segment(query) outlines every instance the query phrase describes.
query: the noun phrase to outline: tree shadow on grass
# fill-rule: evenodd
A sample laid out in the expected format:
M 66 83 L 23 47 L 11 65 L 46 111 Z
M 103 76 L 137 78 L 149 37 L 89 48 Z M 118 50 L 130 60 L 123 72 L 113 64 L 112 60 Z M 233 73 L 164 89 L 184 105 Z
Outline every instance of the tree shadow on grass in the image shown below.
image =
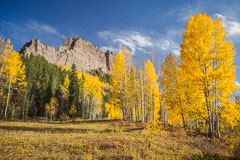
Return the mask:
M 132 128 L 124 130 L 124 132 L 128 132 L 137 131 L 144 130 L 144 127 L 139 127 L 141 128 Z
M 76 124 L 91 123 L 89 124 L 94 123 L 106 123 L 113 122 L 117 122 L 120 120 L 78 120 L 74 121 L 37 121 L 38 123 L 51 124 Z
M 99 160 L 103 160 L 107 159 L 111 158 L 109 159 L 120 160 L 133 160 L 134 158 L 130 156 L 122 156 L 118 155 L 120 156 L 116 156 L 104 157 L 100 157 Z
M 84 129 L 68 128 L 57 128 L 41 127 L 34 127 L 18 126 L 0 126 L 0 130 L 1 129 L 9 131 L 30 131 L 34 132 L 49 133 L 83 133 L 94 132 L 96 133 L 97 131 L 93 129 Z
M 81 121 L 74 121 L 71 123 L 75 124 L 88 123 L 102 123 L 113 122 L 117 122 L 120 120 L 83 120 Z
M 78 121 L 39 121 L 36 123 L 49 124 L 56 124 L 56 126 L 54 127 L 48 127 L 40 126 L 36 127 L 28 126 L 0 126 L 0 129 L 10 131 L 30 131 L 34 132 L 51 133 L 86 133 L 90 132 L 97 133 L 109 133 L 115 130 L 115 126 L 121 127 L 120 128 L 124 126 L 131 127 L 131 128 L 124 129 L 121 131 L 126 132 L 130 132 L 135 131 L 142 130 L 145 128 L 143 127 L 134 128 L 130 125 L 126 124 L 121 121 L 117 120 L 80 120 Z M 88 124 L 99 123 L 107 123 L 111 125 L 110 128 L 106 129 L 102 131 L 94 129 L 90 129 L 74 128 L 63 128 L 57 127 L 57 125 L 66 124 L 84 124 L 84 123 Z M 120 124 L 117 123 L 119 122 Z

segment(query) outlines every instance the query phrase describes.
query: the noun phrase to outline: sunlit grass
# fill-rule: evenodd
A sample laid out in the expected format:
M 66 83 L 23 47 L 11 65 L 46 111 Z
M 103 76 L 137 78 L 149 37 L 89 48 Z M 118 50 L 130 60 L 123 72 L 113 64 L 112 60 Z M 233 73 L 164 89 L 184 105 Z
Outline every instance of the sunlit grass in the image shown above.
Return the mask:
M 116 121 L 102 121 L 90 123 L 90 121 L 68 122 L 10 122 L 0 121 L 0 159 L 79 159 L 183 159 L 190 158 L 194 154 L 202 154 L 200 141 L 203 143 L 204 138 L 200 136 L 189 136 L 183 132 L 167 132 L 161 136 L 148 149 L 147 132 L 143 125 L 133 123 Z M 215 141 L 211 146 L 218 152 L 223 154 L 223 152 L 220 145 L 215 145 Z

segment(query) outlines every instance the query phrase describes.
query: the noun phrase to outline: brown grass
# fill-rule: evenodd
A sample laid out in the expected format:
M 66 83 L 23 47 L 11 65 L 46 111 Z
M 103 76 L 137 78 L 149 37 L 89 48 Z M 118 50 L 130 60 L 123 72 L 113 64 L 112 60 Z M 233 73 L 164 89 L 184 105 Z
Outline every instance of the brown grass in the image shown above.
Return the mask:
M 62 159 L 66 160 L 71 159 L 140 159 L 190 159 L 193 154 L 200 154 L 204 151 L 209 149 L 213 152 L 224 155 L 225 153 L 224 145 L 218 140 L 209 140 L 201 136 L 191 135 L 187 134 L 185 131 L 178 131 L 166 132 L 157 138 L 152 144 L 150 149 L 148 149 L 147 130 L 144 129 L 144 125 L 119 121 L 89 121 L 67 122 L 12 122 L 0 121 L 0 159 Z

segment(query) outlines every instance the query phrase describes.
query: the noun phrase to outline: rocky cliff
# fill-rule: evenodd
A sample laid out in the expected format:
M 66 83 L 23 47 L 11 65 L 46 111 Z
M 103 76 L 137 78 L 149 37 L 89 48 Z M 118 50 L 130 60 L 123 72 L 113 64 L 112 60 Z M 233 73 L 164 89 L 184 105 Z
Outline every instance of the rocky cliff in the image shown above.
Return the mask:
M 65 40 L 63 44 L 59 46 L 58 50 L 51 46 L 43 45 L 38 39 L 34 40 L 32 40 L 24 45 L 20 52 L 21 53 L 27 56 L 30 56 L 31 54 L 38 55 L 45 57 L 45 59 L 51 63 L 56 63 L 63 64 L 67 66 L 71 67 L 73 63 L 76 65 L 78 71 L 85 72 L 97 71 L 99 73 L 109 73 L 110 71 L 110 67 L 113 63 L 113 60 L 114 56 L 113 52 L 107 51 L 108 52 L 104 53 L 101 51 L 95 46 L 89 42 L 80 38 L 69 38 Z

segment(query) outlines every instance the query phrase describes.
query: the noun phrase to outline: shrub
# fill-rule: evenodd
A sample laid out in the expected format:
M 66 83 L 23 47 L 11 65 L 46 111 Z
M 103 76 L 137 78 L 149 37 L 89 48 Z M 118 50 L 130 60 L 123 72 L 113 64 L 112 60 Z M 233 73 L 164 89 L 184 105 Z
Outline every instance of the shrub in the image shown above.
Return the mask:
M 70 118 L 67 114 L 63 113 L 60 115 L 60 120 L 62 121 L 66 121 L 70 120 Z
M 213 154 L 209 152 L 205 152 L 205 153 L 202 154 L 204 155 L 200 155 L 196 154 L 192 156 L 192 160 L 225 160 L 225 158 L 218 154 Z
M 240 142 L 238 143 L 236 143 L 234 147 L 233 151 L 235 158 L 239 160 L 240 158 Z

